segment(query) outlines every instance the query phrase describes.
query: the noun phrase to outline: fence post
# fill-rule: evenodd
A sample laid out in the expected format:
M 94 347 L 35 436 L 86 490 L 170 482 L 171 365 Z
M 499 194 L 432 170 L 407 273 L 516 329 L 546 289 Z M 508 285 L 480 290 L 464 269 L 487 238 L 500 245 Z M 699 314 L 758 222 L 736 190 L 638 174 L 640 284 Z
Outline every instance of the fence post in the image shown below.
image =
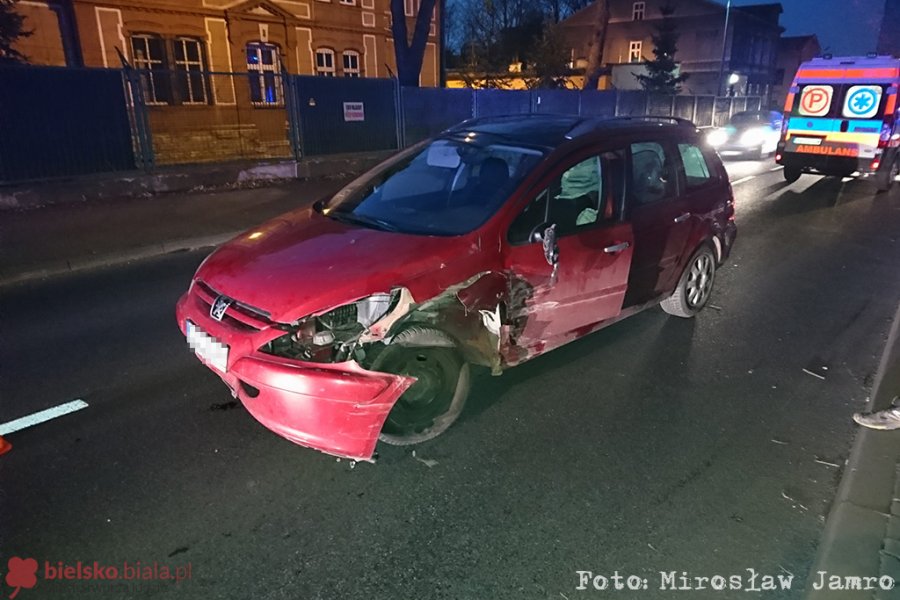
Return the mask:
M 619 93 L 617 90 L 613 92 L 615 94 L 614 111 L 614 117 L 618 117 L 619 115 Z
M 477 99 L 479 90 L 476 88 L 472 88 L 471 112 L 471 118 L 477 118 L 478 114 Z
M 668 116 L 675 117 L 676 115 L 676 96 L 672 94 L 671 98 L 670 115 Z
M 402 90 L 398 77 L 394 77 L 394 98 L 395 110 L 397 150 L 402 150 L 405 146 L 404 142 L 403 123 L 404 114 L 402 107 Z
M 583 91 L 579 89 L 576 93 L 578 94 L 578 111 L 577 113 L 580 117 L 582 114 L 582 107 Z
M 129 95 L 131 112 L 132 120 L 132 133 L 136 140 L 135 148 L 136 152 L 136 167 L 141 168 L 148 172 L 152 172 L 155 162 L 153 150 L 152 137 L 146 103 L 143 94 L 143 88 L 140 75 L 129 63 L 120 49 L 115 47 L 123 66 L 123 74 L 125 78 Z
M 298 80 L 288 72 L 286 67 L 282 61 L 281 65 L 282 79 L 282 86 L 284 90 L 285 98 L 285 107 L 287 115 L 289 141 L 293 157 L 295 161 L 299 161 L 303 157 L 299 104 Z
M 692 115 L 691 122 L 696 124 L 697 118 L 697 111 L 698 97 L 694 95 L 693 100 Z

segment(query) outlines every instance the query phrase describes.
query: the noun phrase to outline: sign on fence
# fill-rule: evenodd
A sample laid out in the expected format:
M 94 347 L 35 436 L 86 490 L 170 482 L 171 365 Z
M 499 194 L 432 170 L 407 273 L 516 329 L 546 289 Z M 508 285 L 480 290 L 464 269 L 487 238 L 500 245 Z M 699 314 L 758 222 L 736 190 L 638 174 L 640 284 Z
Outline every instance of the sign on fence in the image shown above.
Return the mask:
M 364 121 L 365 119 L 364 102 L 343 102 L 343 113 L 345 122 L 355 122 Z

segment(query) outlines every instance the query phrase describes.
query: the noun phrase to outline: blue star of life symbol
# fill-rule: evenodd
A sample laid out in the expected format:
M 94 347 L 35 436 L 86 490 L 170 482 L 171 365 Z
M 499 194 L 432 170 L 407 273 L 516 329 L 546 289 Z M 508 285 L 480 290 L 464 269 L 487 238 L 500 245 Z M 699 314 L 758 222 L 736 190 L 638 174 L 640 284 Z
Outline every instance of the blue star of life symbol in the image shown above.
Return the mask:
M 876 99 L 874 93 L 870 90 L 863 89 L 856 92 L 850 100 L 849 105 L 852 112 L 856 114 L 863 114 L 869 111 L 872 107 Z

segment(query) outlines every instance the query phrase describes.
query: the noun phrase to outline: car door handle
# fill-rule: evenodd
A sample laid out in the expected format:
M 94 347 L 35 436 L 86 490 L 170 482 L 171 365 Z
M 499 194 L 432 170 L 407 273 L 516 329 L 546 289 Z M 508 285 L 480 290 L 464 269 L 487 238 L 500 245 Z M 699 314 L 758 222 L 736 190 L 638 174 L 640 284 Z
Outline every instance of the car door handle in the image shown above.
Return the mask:
M 630 247 L 630 242 L 623 242 L 613 245 L 604 248 L 604 252 L 608 254 L 613 254 L 621 252 L 625 250 Z
M 681 223 L 687 220 L 691 217 L 691 213 L 690 212 L 686 212 L 675 218 L 674 219 L 674 223 Z

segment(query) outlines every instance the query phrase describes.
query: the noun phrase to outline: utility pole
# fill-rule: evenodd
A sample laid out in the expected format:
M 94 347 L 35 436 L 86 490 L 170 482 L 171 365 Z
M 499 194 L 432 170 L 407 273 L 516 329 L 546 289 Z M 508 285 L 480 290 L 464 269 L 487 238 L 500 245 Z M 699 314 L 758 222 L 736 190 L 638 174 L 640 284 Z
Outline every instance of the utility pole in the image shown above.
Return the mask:
M 723 91 L 723 82 L 725 66 L 725 62 L 727 47 L 728 31 L 730 16 L 731 0 L 727 0 L 723 36 L 721 60 L 717 86 L 716 96 L 720 96 Z

